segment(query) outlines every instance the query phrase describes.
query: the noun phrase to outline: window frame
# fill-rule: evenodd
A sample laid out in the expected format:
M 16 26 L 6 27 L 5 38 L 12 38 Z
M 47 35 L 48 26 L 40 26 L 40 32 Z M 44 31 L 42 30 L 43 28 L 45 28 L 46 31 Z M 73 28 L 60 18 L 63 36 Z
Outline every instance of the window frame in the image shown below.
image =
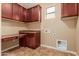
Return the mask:
M 54 12 L 56 11 L 49 13 L 47 13 L 47 9 L 55 6 L 49 6 L 51 7 L 47 7 L 46 10 L 46 14 L 56 13 Z
M 47 7 L 46 10 L 46 20 L 47 18 L 48 20 L 47 15 L 52 14 L 54 13 L 56 16 L 55 12 L 56 12 L 56 8 L 55 7 L 55 11 L 54 12 L 47 13 L 47 9 L 53 7 L 54 7 L 56 6 L 49 6 L 51 7 Z M 52 18 L 53 18 L 53 17 L 52 16 Z M 49 17 L 49 19 L 50 19 L 50 18 Z

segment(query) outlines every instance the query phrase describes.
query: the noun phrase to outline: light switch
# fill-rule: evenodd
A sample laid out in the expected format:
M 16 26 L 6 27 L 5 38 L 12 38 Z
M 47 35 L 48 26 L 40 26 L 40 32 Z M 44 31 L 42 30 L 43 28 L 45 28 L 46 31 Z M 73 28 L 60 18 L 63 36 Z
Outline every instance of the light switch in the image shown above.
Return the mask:
M 50 33 L 52 32 L 48 29 L 44 29 L 44 32 L 46 33 Z

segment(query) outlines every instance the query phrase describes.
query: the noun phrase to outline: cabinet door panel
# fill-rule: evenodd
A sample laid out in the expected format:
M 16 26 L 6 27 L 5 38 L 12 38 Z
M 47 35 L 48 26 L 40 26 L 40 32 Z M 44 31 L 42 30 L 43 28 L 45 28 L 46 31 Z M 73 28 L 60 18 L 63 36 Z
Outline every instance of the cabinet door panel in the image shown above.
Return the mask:
M 36 39 L 36 45 L 37 47 L 40 46 L 40 33 L 37 33 L 36 36 L 37 41 Z
M 75 3 L 63 3 L 62 6 L 62 12 L 61 10 L 62 14 L 62 17 L 71 16 L 77 16 L 77 4 Z
M 12 17 L 12 3 L 2 3 L 2 16 L 3 18 L 7 18 L 11 19 Z
M 32 9 L 28 9 L 27 12 L 27 22 L 31 22 L 32 18 Z
M 22 21 L 27 22 L 27 9 L 23 8 L 23 14 L 24 20 Z
M 36 47 L 37 42 L 36 44 L 36 38 L 35 33 L 28 33 L 27 36 L 27 42 L 26 40 L 27 44 L 27 47 L 33 48 L 37 48 Z
M 78 17 L 79 15 L 79 2 L 77 5 L 78 9 L 77 7 L 78 13 Z
M 20 20 L 20 16 L 19 7 L 19 5 L 15 3 L 13 5 L 13 19 L 16 20 Z
M 20 19 L 21 20 L 18 20 L 23 22 L 24 18 L 23 9 L 23 7 L 19 5 L 18 8 L 19 6 L 19 14 L 20 18 L 19 16 Z
M 23 21 L 24 19 L 24 15 L 23 11 L 24 11 L 22 6 L 21 6 L 17 4 L 13 4 L 13 18 L 14 20 Z
M 34 37 L 32 38 L 27 38 L 27 47 L 34 48 L 35 48 L 35 41 Z
M 32 21 L 39 21 L 40 19 L 39 20 L 40 16 L 40 7 L 38 6 L 34 7 L 32 9 Z
M 19 45 L 23 47 L 24 47 L 28 46 L 26 44 L 26 35 L 25 35 L 19 38 Z M 21 35 L 21 34 L 20 33 L 20 35 Z
M 38 48 L 36 47 L 40 46 L 40 37 L 39 33 L 31 33 L 31 36 L 27 38 L 29 39 L 26 40 L 30 40 L 27 42 L 30 42 L 26 45 L 29 47 L 34 48 Z
M 41 11 L 41 7 L 40 6 L 37 6 L 33 7 L 29 9 L 28 10 L 27 20 L 30 22 L 40 21 L 41 17 L 40 15 Z
M 32 21 L 34 21 L 38 20 L 37 16 L 38 16 L 37 8 L 35 7 L 36 8 L 32 8 Z
M 25 42 L 25 38 L 23 39 L 22 37 L 19 41 L 19 46 L 25 47 L 26 46 Z

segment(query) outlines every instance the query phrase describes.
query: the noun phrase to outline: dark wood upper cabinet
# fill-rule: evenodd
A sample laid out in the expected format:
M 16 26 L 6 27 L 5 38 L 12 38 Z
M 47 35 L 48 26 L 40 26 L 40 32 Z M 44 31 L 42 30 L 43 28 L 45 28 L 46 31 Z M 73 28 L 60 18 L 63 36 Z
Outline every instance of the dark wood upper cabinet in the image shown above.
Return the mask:
M 5 18 L 11 19 L 12 17 L 12 3 L 2 3 L 1 8 L 2 6 L 1 10 L 2 8 L 2 17 Z
M 31 22 L 32 20 L 32 9 L 30 8 L 31 9 L 27 9 L 27 22 Z
M 4 18 L 8 18 L 14 20 L 25 22 L 31 22 L 40 21 L 41 17 L 40 14 L 41 16 L 41 7 L 38 5 L 31 8 L 27 9 L 16 3 L 3 3 L 2 6 L 2 17 Z
M 19 13 L 20 6 L 18 4 L 14 3 L 13 6 L 13 19 L 16 20 L 20 21 L 20 11 Z
M 25 13 L 27 12 L 24 12 L 24 7 L 23 7 L 18 4 L 13 4 L 13 19 L 16 20 L 24 22 L 25 20 Z
M 40 19 L 40 10 L 41 12 L 40 8 L 42 7 L 38 6 L 36 6 L 32 8 L 32 16 L 31 14 L 32 18 L 32 21 L 39 21 Z
M 79 15 L 79 2 L 77 5 L 78 17 Z
M 77 16 L 77 3 L 65 3 L 61 4 L 61 16 L 64 17 Z
M 24 11 L 22 6 L 19 5 L 19 8 L 20 20 L 21 21 L 23 22 L 24 20 L 24 15 L 23 11 Z
M 23 22 L 27 22 L 27 9 L 23 8 Z
M 27 18 L 29 22 L 31 22 L 40 21 L 41 19 L 41 8 L 38 4 L 37 6 L 33 7 L 27 10 L 29 11 L 26 13 L 28 13 L 28 17 Z

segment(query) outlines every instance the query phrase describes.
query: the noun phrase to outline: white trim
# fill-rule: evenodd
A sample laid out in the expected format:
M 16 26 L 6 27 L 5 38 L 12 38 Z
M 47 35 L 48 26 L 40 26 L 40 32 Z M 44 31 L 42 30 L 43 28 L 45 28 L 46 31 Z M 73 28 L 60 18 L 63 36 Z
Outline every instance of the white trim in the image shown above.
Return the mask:
M 0 52 L 4 52 L 8 50 L 12 49 L 19 46 L 19 44 L 18 44 L 16 45 L 15 45 L 11 47 L 5 49 Z
M 50 46 L 46 45 L 43 45 L 42 43 L 41 47 L 44 47 L 54 49 L 58 51 L 61 51 L 62 52 L 74 54 L 76 56 L 77 56 L 79 55 L 75 52 L 67 50 L 60 50 L 55 47 Z M 6 50 L 12 49 L 19 46 L 19 44 L 16 45 L 9 48 L 7 48 L 1 51 L 1 52 L 8 51 Z
M 74 54 L 76 56 L 77 56 L 79 55 L 75 52 L 67 50 L 60 50 L 55 47 L 50 46 L 41 44 L 41 47 L 44 47 L 54 49 L 58 51 L 61 51 L 62 52 Z

